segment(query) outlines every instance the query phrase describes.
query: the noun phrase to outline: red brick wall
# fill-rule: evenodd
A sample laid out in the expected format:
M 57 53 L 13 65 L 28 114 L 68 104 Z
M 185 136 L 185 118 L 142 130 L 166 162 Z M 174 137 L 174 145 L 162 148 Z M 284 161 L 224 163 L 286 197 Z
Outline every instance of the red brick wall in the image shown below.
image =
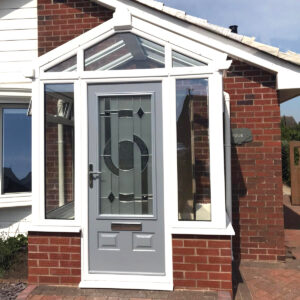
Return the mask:
M 81 265 L 80 238 L 80 234 L 68 233 L 45 233 L 29 232 L 28 237 L 28 284 L 35 284 L 70 285 L 78 285 L 81 277 Z
M 94 3 L 90 0 L 38 0 L 38 48 L 39 56 L 63 44 L 89 30 L 104 22 L 112 17 L 112 11 L 109 10 Z
M 224 89 L 230 94 L 231 102 L 231 128 L 249 128 L 253 135 L 253 142 L 238 146 L 232 146 L 233 213 L 233 220 L 236 233 L 233 246 L 236 258 L 259 260 L 283 260 L 284 252 L 283 203 L 282 194 L 281 155 L 280 108 L 276 90 L 276 77 L 271 74 L 257 68 L 235 60 L 224 79 Z
M 174 288 L 181 289 L 224 290 L 232 292 L 232 277 L 231 254 L 231 244 L 230 237 L 210 236 L 191 236 L 173 235 L 173 262 Z

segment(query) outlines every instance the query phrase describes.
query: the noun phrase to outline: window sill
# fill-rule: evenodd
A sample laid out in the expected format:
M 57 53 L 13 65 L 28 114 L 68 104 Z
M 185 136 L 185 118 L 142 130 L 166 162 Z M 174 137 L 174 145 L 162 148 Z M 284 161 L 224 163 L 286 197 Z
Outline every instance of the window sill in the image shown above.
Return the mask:
M 80 233 L 81 231 L 81 226 L 60 226 L 42 225 L 31 225 L 28 230 L 28 231 L 35 232 L 51 232 L 68 233 Z
M 228 223 L 226 227 L 227 228 L 201 228 L 200 225 L 202 224 L 195 224 L 195 227 L 192 227 L 194 228 L 189 227 L 179 226 L 173 226 L 171 229 L 171 233 L 174 234 L 196 235 L 219 235 L 234 236 L 235 232 L 233 228 L 231 223 Z M 196 227 L 196 226 L 200 226 L 198 227 Z
M 31 206 L 32 204 L 32 197 L 31 193 L 22 193 L 18 194 L 14 193 L 15 194 L 4 194 L 0 196 L 0 208 L 14 207 L 27 206 Z

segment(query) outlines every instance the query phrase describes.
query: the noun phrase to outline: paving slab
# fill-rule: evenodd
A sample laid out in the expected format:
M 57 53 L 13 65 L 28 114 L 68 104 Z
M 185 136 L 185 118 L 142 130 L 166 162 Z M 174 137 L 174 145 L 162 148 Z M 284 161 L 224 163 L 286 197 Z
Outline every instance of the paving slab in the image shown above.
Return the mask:
M 200 299 L 207 300 L 227 300 L 231 299 L 230 294 L 225 292 L 211 292 L 189 291 L 153 291 L 131 290 L 102 289 L 81 289 L 74 287 L 66 287 L 44 286 L 37 286 L 28 297 L 27 300 L 170 300 L 168 299 L 177 300 L 187 299 L 190 300 L 196 300 Z

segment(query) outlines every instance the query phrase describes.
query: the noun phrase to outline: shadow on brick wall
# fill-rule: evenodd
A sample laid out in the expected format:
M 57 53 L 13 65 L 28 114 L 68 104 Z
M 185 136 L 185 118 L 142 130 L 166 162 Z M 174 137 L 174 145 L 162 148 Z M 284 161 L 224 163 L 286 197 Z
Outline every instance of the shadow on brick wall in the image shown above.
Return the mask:
M 240 198 L 245 196 L 247 193 L 247 191 L 240 165 L 237 152 L 236 146 L 232 145 L 231 151 L 232 161 L 232 206 L 233 226 L 235 231 L 235 235 L 233 238 L 233 252 L 235 260 L 239 260 L 241 252 L 240 242 L 241 238 L 240 233 Z
M 284 205 L 284 227 L 285 229 L 289 229 L 300 230 L 300 215 L 295 212 L 288 207 L 289 206 Z
M 241 250 L 240 243 L 241 238 L 240 233 L 240 198 L 245 196 L 247 193 L 247 191 L 240 165 L 236 148 L 233 144 L 231 149 L 232 169 L 232 206 L 233 226 L 235 231 L 235 235 L 233 238 L 233 250 L 234 260 L 232 266 L 233 290 L 233 297 L 234 299 L 237 292 L 238 285 L 244 282 L 239 270 Z

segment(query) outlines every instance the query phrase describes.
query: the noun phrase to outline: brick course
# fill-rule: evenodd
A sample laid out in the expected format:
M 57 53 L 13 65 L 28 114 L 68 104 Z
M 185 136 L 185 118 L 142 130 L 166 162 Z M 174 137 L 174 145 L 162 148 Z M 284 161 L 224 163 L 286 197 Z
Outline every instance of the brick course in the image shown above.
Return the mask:
M 173 265 L 174 287 L 176 289 L 212 290 L 220 290 L 232 292 L 232 278 L 231 255 L 231 244 L 230 237 L 212 236 L 191 236 L 173 235 Z
M 39 56 L 55 48 L 80 35 L 104 22 L 112 17 L 112 11 L 88 0 L 38 0 L 38 50 Z
M 248 128 L 252 131 L 253 142 L 242 145 L 232 145 L 232 152 L 233 223 L 236 234 L 233 244 L 235 259 L 267 260 L 272 261 L 284 259 L 283 203 L 282 193 L 281 157 L 280 106 L 276 89 L 276 77 L 272 74 L 242 62 L 235 60 L 224 78 L 224 90 L 230 94 L 231 108 L 231 128 Z
M 80 234 L 70 233 L 45 233 L 29 232 L 28 237 L 28 284 L 35 284 L 78 285 L 81 278 L 81 267 Z

